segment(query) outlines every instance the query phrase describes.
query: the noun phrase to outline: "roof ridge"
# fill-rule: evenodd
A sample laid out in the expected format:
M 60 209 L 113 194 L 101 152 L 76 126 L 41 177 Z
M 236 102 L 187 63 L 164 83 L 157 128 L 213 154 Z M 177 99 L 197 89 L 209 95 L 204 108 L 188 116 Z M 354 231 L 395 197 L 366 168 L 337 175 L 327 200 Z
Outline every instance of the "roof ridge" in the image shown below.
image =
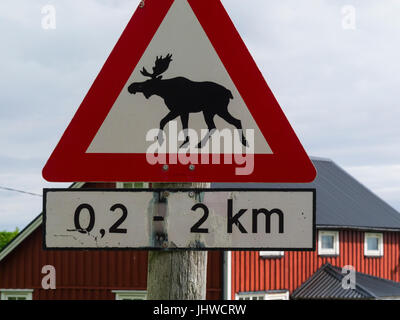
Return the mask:
M 331 161 L 337 168 L 350 177 L 357 183 L 361 186 L 371 195 L 372 195 L 382 203 L 387 206 L 391 208 L 394 211 L 399 214 L 399 218 L 400 216 L 400 212 L 388 203 L 375 193 L 367 186 L 363 183 L 357 179 L 351 174 L 344 169 L 344 167 L 339 166 L 335 161 Z
M 340 283 L 343 280 L 344 274 L 338 270 L 341 268 L 334 266 L 328 262 L 322 266 L 305 282 L 301 285 L 301 287 L 305 286 L 308 280 L 310 280 L 313 276 L 321 273 L 325 271 L 326 272 L 330 275 L 337 279 Z M 367 298 L 376 298 L 377 296 L 361 285 L 359 285 L 356 280 L 355 287 L 356 285 L 356 289 L 352 289 L 355 290 L 360 294 L 366 297 Z
M 372 279 L 386 282 L 397 285 L 400 287 L 400 282 L 396 282 L 396 281 L 383 278 L 381 278 L 376 276 L 361 272 L 356 271 L 358 275 L 361 275 Z
M 313 156 L 309 156 L 310 160 L 315 161 L 313 160 L 318 161 L 334 162 L 333 161 L 333 160 L 329 158 L 325 157 Z
M 297 289 L 293 291 L 292 296 L 294 296 L 295 297 L 298 292 L 300 292 L 312 282 L 313 282 L 314 278 L 318 277 L 319 275 L 325 271 L 330 275 L 337 279 L 337 280 L 341 281 L 341 280 L 336 272 L 332 268 L 334 267 L 328 262 L 327 262 L 316 270 L 309 278 L 300 285 Z M 365 295 L 365 292 L 361 292 L 362 295 Z M 369 293 L 368 294 L 371 296 Z
M 369 290 L 367 289 L 363 286 L 359 284 L 360 283 L 356 281 L 355 283 L 356 287 L 358 287 L 363 291 L 364 291 L 370 295 L 371 296 L 376 298 L 377 296 Z M 359 272 L 353 267 L 355 272 L 356 272 L 356 278 L 359 274 L 375 278 L 377 280 L 385 280 L 386 282 L 386 279 L 381 278 L 372 276 L 370 275 Z M 341 275 L 343 277 L 345 276 L 340 272 L 339 271 L 339 267 L 337 266 L 330 265 L 331 268 L 329 269 L 336 273 Z

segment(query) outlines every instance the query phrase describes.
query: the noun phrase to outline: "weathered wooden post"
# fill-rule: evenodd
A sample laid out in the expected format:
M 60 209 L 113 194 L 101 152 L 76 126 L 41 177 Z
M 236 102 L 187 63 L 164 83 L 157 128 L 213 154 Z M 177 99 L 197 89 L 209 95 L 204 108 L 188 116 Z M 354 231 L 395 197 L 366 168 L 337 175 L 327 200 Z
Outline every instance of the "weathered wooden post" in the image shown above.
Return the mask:
M 200 251 L 186 250 L 184 251 L 149 251 L 148 262 L 147 295 L 147 299 L 152 300 L 204 300 L 206 296 L 207 260 L 207 251 Z M 171 189 L 182 188 L 205 188 L 209 184 L 199 183 L 160 183 L 158 184 L 153 184 L 153 188 L 167 188 Z
M 153 251 L 149 252 L 147 288 L 148 293 L 147 298 L 150 300 L 204 300 L 206 296 L 207 257 L 207 251 L 191 251 L 186 251 L 155 252 Z

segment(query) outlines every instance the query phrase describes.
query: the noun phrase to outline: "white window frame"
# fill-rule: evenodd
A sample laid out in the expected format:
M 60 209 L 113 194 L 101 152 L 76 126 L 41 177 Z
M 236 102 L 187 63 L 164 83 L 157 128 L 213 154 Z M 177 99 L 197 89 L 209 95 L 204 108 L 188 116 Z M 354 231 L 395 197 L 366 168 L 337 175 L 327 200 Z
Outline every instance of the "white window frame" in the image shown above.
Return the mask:
M 289 300 L 289 291 L 284 291 L 286 292 L 267 293 L 264 300 Z
M 339 232 L 337 231 L 331 231 L 319 230 L 318 235 L 318 254 L 322 256 L 326 255 L 331 256 L 336 256 L 340 254 L 339 236 Z M 325 236 L 333 236 L 334 238 L 333 243 L 334 247 L 332 249 L 322 248 L 322 236 Z
M 116 188 L 118 189 L 122 189 L 124 188 L 124 184 L 126 183 L 130 183 L 135 184 L 133 183 L 138 183 L 138 182 L 117 182 L 116 184 Z M 147 182 L 139 182 L 141 183 L 143 183 L 143 187 L 141 187 L 145 189 L 149 188 L 149 183 Z
M 23 300 L 32 300 L 32 297 L 33 289 L 0 289 L 0 300 L 9 300 L 10 296 L 12 298 L 26 298 Z
M 259 253 L 260 257 L 265 258 L 282 258 L 284 255 L 284 251 L 260 251 Z
M 364 236 L 364 255 L 368 257 L 382 257 L 384 254 L 384 248 L 383 237 L 383 233 L 365 233 Z M 378 238 L 378 250 L 368 250 L 367 241 L 367 239 L 370 237 Z
M 115 300 L 146 300 L 147 298 L 147 291 L 141 290 L 113 290 L 112 293 L 115 293 Z
M 275 292 L 271 291 L 251 292 L 246 292 L 236 293 L 235 296 L 235 300 L 289 300 L 289 291 L 285 290 L 283 291 L 277 291 Z
M 244 292 L 240 293 L 236 293 L 235 296 L 235 300 L 264 300 L 265 296 L 265 292 L 258 292 L 260 293 L 254 292 Z

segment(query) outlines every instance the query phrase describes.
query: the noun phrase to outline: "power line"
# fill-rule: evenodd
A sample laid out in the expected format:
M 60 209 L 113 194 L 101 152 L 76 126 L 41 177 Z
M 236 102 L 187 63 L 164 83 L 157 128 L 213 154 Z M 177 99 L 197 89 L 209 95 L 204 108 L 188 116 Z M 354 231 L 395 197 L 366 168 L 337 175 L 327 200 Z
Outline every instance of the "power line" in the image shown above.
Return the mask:
M 17 192 L 19 193 L 26 194 L 34 196 L 42 197 L 42 195 L 35 193 L 25 191 L 12 188 L 1 186 L 0 185 L 0 189 L 8 191 Z

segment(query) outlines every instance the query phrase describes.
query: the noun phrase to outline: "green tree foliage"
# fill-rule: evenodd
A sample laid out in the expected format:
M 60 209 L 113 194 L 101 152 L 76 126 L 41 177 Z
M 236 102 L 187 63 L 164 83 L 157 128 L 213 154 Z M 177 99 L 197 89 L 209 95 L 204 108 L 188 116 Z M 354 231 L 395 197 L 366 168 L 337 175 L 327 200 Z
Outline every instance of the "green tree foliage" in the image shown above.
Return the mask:
M 10 242 L 19 232 L 18 228 L 16 228 L 16 230 L 12 232 L 4 231 L 0 231 L 0 250 Z

